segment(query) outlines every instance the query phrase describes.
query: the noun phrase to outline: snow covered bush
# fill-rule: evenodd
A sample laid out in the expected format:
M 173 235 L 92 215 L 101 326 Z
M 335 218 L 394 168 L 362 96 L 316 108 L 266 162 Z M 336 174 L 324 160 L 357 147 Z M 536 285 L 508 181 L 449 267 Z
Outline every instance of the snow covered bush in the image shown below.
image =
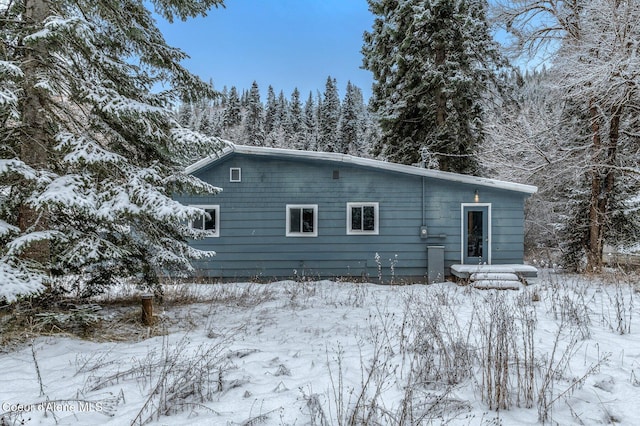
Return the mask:
M 17 296 L 41 291 L 47 287 L 65 292 L 56 279 L 72 273 L 86 281 L 88 294 L 98 292 L 118 277 L 131 277 L 137 283 L 149 286 L 157 285 L 159 273 L 191 270 L 190 259 L 213 255 L 190 248 L 185 241 L 202 236 L 186 224 L 201 212 L 171 200 L 172 193 L 216 193 L 219 189 L 182 173 L 183 165 L 198 155 L 215 153 L 221 144 L 217 139 L 200 135 L 179 126 L 170 107 L 179 99 L 189 100 L 214 96 L 212 89 L 179 65 L 185 54 L 167 45 L 156 26 L 146 3 L 130 0 L 121 1 L 19 0 L 0 3 L 2 45 L 0 61 L 0 270 L 0 300 L 14 301 Z M 201 15 L 222 0 L 152 1 L 157 12 L 169 20 Z

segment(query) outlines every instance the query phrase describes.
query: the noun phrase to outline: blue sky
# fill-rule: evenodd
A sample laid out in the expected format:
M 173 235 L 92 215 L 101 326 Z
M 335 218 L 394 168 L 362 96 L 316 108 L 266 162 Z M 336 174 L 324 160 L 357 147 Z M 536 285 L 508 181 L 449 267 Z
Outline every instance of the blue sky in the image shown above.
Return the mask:
M 212 79 L 216 89 L 235 86 L 240 90 L 249 89 L 254 79 L 258 83 L 264 100 L 268 86 L 272 85 L 277 94 L 282 89 L 288 99 L 295 86 L 300 90 L 302 101 L 306 100 L 310 91 L 323 93 L 327 76 L 336 78 L 341 99 L 344 95 L 347 80 L 361 88 L 366 100 L 370 96 L 372 79 L 371 73 L 360 68 L 362 64 L 361 46 L 363 42 L 362 33 L 371 29 L 374 17 L 369 11 L 366 0 L 226 0 L 226 8 L 211 9 L 207 17 L 170 24 L 158 18 L 158 25 L 170 46 L 180 48 L 191 57 L 182 64 L 206 81 Z

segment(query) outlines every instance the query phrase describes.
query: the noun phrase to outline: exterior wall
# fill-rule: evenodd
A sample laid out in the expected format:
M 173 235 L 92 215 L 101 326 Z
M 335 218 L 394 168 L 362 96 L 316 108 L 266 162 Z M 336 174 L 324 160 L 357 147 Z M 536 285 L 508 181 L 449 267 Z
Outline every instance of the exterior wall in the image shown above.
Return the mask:
M 223 192 L 213 197 L 184 196 L 176 197 L 183 204 L 220 205 L 220 224 L 219 237 L 193 241 L 193 247 L 217 251 L 217 257 L 197 265 L 203 276 L 231 279 L 257 277 L 267 279 L 277 277 L 363 277 L 377 282 L 379 272 L 376 252 L 380 257 L 380 268 L 386 283 L 392 276 L 424 281 L 427 271 L 427 245 L 445 245 L 445 266 L 460 262 L 461 246 L 461 203 L 474 202 L 474 193 L 477 188 L 482 203 L 492 203 L 492 263 L 521 263 L 523 256 L 523 204 L 525 194 L 454 182 L 335 162 L 303 159 L 295 160 L 233 153 L 194 174 L 201 179 L 223 188 Z M 286 204 L 318 204 L 318 237 L 286 237 Z M 348 202 L 379 202 L 379 235 L 347 235 L 347 207 Z M 230 182 L 229 171 L 233 166 L 242 168 L 242 182 Z M 422 224 L 428 227 L 428 239 L 419 237 Z M 334 179 L 335 170 L 340 178 Z

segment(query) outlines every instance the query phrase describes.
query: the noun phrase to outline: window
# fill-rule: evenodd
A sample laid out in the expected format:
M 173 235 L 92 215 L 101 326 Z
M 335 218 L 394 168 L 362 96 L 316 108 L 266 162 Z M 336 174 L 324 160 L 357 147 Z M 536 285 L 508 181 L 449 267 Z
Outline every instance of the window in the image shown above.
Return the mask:
M 191 226 L 196 229 L 207 231 L 206 237 L 219 237 L 219 221 L 220 217 L 219 210 L 219 206 L 215 205 L 194 205 L 191 207 L 196 207 L 202 209 L 203 213 L 199 218 L 192 221 Z M 208 218 L 204 213 L 206 213 L 210 216 Z
M 365 234 L 376 235 L 379 233 L 378 220 L 378 215 L 379 203 L 347 203 L 347 234 L 352 235 Z
M 318 235 L 317 230 L 317 217 L 318 205 L 287 205 L 286 208 L 287 213 L 286 220 L 286 236 L 297 237 L 314 237 Z
M 230 182 L 241 182 L 241 168 L 230 168 Z

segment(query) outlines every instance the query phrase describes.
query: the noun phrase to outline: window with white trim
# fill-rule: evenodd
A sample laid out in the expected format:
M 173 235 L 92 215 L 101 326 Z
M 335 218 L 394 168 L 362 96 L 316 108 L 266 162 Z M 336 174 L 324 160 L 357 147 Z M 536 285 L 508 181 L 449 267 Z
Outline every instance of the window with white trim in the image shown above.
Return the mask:
M 318 205 L 286 205 L 286 237 L 316 237 L 318 234 L 317 229 L 318 209 Z
M 375 202 L 369 203 L 347 203 L 347 235 L 360 235 L 364 234 L 373 235 L 378 235 L 379 231 L 379 221 L 378 219 L 379 203 Z
M 230 182 L 241 182 L 242 173 L 241 172 L 241 168 L 230 168 Z
M 193 205 L 190 207 L 196 207 L 204 210 L 201 216 L 191 222 L 191 227 L 195 229 L 206 231 L 206 237 L 219 237 L 220 206 L 216 205 Z

